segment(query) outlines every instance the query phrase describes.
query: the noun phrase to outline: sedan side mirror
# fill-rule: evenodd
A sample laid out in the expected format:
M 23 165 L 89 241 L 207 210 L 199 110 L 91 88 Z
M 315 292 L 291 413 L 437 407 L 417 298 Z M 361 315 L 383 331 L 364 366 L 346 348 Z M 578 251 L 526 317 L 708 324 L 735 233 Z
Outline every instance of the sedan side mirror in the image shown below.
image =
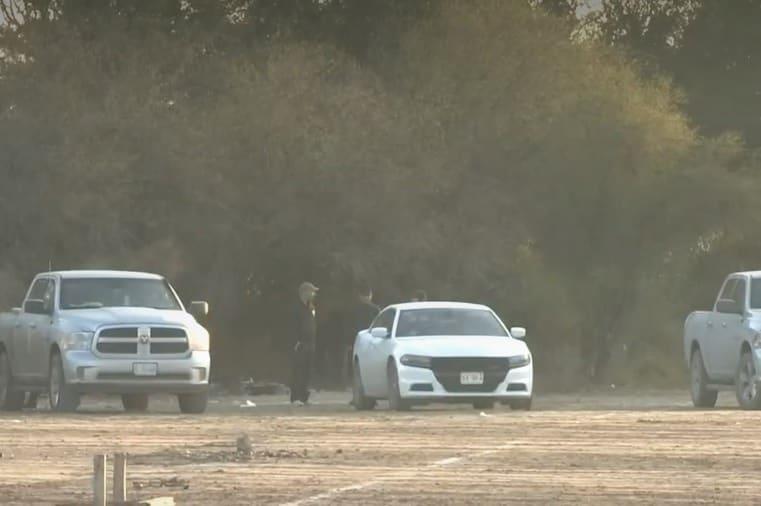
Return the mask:
M 510 333 L 514 339 L 524 339 L 526 336 L 526 329 L 522 327 L 512 327 L 510 330 Z
M 371 333 L 372 337 L 378 338 L 385 339 L 389 337 L 389 332 L 387 328 L 383 327 L 376 327 L 371 330 Z
M 209 306 L 208 302 L 204 301 L 191 301 L 189 311 L 195 318 L 201 318 L 206 317 L 209 313 Z

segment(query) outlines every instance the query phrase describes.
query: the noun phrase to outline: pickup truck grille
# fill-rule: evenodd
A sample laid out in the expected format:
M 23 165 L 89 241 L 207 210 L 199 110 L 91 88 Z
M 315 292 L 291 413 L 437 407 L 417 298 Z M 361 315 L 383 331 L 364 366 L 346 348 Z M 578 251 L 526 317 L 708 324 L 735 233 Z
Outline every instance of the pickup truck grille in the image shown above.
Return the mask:
M 504 381 L 509 369 L 509 362 L 507 358 L 475 357 L 438 357 L 432 359 L 431 367 L 438 382 L 449 392 L 476 392 L 480 393 L 493 392 L 500 383 Z M 484 372 L 484 382 L 480 385 L 461 385 L 459 376 L 463 372 Z
M 101 330 L 97 336 L 95 349 L 102 354 L 122 357 L 127 356 L 145 357 L 155 355 L 178 355 L 187 353 L 189 349 L 187 333 L 184 329 L 176 327 L 161 327 L 155 326 L 149 327 L 125 326 L 123 327 L 112 327 Z M 149 329 L 150 337 L 140 339 L 141 329 Z

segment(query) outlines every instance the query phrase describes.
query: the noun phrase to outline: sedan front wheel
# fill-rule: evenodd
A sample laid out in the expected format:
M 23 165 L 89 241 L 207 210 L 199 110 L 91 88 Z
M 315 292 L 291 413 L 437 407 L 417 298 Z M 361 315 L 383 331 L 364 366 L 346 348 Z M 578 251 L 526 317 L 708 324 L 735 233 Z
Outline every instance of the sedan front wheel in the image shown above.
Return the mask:
M 393 362 L 389 362 L 387 375 L 388 393 L 388 398 L 390 409 L 397 411 L 406 411 L 410 409 L 410 404 L 401 397 L 399 386 L 399 380 L 397 368 Z

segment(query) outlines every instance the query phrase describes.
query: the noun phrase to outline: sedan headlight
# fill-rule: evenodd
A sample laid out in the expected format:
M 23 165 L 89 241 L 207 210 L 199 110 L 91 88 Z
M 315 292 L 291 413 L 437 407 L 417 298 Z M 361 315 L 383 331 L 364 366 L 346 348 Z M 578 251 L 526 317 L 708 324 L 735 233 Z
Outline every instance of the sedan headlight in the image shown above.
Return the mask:
M 524 354 L 510 357 L 508 358 L 510 368 L 518 368 L 528 366 L 531 362 L 531 357 L 529 353 Z
M 60 340 L 61 351 L 68 351 L 72 350 L 77 351 L 89 350 L 92 344 L 93 332 L 75 332 L 66 335 Z
M 415 355 L 403 355 L 400 359 L 400 364 L 410 367 L 431 368 L 431 357 Z
M 209 351 L 210 345 L 210 341 L 209 334 L 206 330 L 201 330 L 190 333 L 189 342 L 189 347 L 191 351 Z

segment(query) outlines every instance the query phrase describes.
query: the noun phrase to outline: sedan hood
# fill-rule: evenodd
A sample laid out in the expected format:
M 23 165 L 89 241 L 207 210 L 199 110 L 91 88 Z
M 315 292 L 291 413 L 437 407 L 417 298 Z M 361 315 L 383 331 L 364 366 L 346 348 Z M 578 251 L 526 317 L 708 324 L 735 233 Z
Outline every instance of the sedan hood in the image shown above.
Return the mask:
M 434 357 L 501 357 L 521 355 L 529 352 L 527 345 L 522 341 L 507 337 L 487 336 L 427 336 L 423 337 L 408 337 L 396 339 L 396 350 L 399 355 L 410 354 Z
M 174 325 L 189 327 L 197 325 L 193 316 L 186 312 L 179 310 L 164 310 L 136 307 L 117 307 L 113 308 L 107 308 L 72 310 L 65 311 L 61 318 L 71 324 L 84 329 L 94 330 L 98 327 L 105 325 L 118 325 L 122 324 L 133 325 L 143 324 Z

